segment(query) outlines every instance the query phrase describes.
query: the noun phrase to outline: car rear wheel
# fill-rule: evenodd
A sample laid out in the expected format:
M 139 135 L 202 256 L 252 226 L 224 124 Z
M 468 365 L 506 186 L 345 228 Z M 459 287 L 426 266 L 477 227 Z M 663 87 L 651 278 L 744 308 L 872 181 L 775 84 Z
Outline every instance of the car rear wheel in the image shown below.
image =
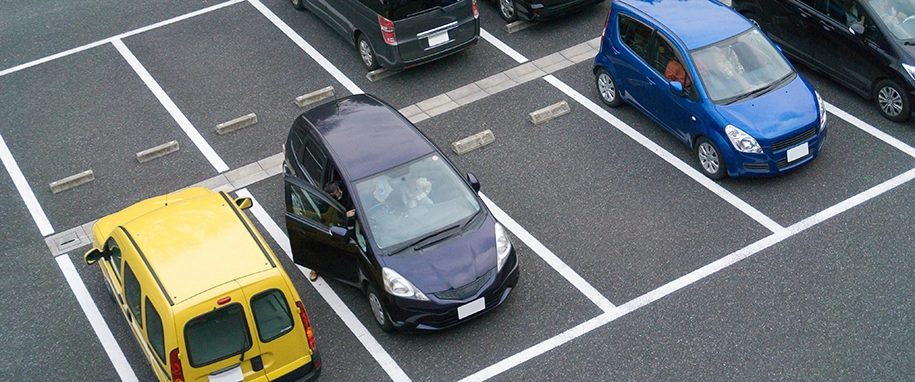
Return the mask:
M 602 102 L 608 106 L 613 107 L 617 107 L 621 105 L 622 101 L 619 90 L 614 80 L 608 71 L 603 68 L 599 68 L 596 75 L 596 86 Z
M 290 0 L 294 8 L 298 10 L 303 10 L 305 9 L 304 4 L 304 0 Z
M 513 0 L 498 0 L 499 4 L 500 12 L 500 16 L 507 22 L 513 22 L 518 20 L 517 11 Z
M 884 117 L 895 122 L 903 122 L 909 119 L 911 112 L 911 105 L 910 100 L 904 89 L 893 80 L 885 79 L 876 84 L 874 98 L 879 110 Z
M 393 331 L 393 325 L 383 302 L 379 296 L 377 290 L 373 287 L 369 286 L 367 292 L 370 307 L 376 323 L 383 331 L 388 332 Z
M 709 139 L 705 137 L 700 137 L 697 141 L 695 149 L 696 155 L 704 175 L 712 179 L 723 179 L 727 174 L 725 163 L 718 147 Z
M 371 71 L 379 68 L 380 66 L 377 61 L 375 53 L 370 43 L 367 39 L 364 34 L 360 34 L 357 39 L 357 45 L 359 50 L 360 56 L 365 67 L 369 71 Z

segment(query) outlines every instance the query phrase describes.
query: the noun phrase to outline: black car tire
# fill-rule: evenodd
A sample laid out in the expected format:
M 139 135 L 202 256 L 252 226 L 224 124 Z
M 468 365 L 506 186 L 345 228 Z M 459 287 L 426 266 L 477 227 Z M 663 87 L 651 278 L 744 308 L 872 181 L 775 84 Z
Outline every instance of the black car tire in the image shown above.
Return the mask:
M 911 112 L 911 102 L 908 95 L 903 88 L 894 81 L 890 79 L 885 79 L 877 83 L 874 89 L 874 93 L 873 97 L 880 113 L 886 118 L 895 122 L 904 122 L 910 118 Z
M 740 13 L 760 29 L 760 30 L 765 31 L 759 21 L 760 19 L 753 13 L 748 11 L 744 11 Z
M 372 71 L 380 67 L 375 52 L 370 43 L 363 33 L 358 35 L 357 42 L 357 49 L 359 52 L 360 58 L 364 66 L 368 71 Z
M 603 68 L 598 68 L 595 77 L 595 85 L 601 100 L 604 104 L 610 107 L 619 107 L 623 102 L 617 84 L 609 72 Z
M 372 317 L 377 325 L 385 332 L 393 332 L 394 327 L 383 301 L 375 288 L 371 286 L 368 286 L 367 291 L 367 297 L 372 314 Z
M 706 137 L 700 137 L 697 141 L 695 147 L 695 153 L 703 174 L 710 178 L 715 180 L 724 178 L 727 174 L 725 162 L 720 150 L 715 143 Z
M 290 0 L 294 8 L 298 10 L 304 10 L 305 8 L 304 4 L 304 0 Z
M 515 5 L 513 0 L 495 0 L 499 9 L 499 13 L 502 18 L 508 23 L 510 23 L 518 20 L 517 9 Z

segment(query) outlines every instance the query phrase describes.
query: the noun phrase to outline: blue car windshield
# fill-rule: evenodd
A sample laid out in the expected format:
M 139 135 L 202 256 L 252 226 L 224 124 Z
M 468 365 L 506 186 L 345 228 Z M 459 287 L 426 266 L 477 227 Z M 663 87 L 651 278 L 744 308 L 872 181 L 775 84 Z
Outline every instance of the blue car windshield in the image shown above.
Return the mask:
M 363 222 L 377 245 L 383 250 L 399 247 L 447 227 L 460 224 L 475 216 L 481 208 L 474 194 L 447 162 L 435 152 L 425 157 L 362 179 L 354 183 L 359 201 L 366 216 Z
M 735 100 L 745 98 L 749 95 L 761 94 L 766 90 L 770 90 L 794 73 L 793 69 L 773 45 L 755 27 L 737 36 L 691 51 L 690 55 L 699 74 L 700 80 L 710 99 L 715 103 L 729 103 Z

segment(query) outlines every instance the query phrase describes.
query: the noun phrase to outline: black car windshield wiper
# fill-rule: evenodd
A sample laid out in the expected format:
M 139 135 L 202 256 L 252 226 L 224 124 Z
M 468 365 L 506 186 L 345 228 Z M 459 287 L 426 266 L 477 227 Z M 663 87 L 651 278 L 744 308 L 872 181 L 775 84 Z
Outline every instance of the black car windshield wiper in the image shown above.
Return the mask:
M 393 255 L 402 251 L 407 248 L 412 247 L 416 250 L 418 250 L 426 247 L 444 239 L 451 236 L 445 236 L 439 239 L 433 240 L 421 245 L 421 243 L 434 238 L 445 233 L 456 229 L 461 227 L 460 223 L 455 225 L 449 226 L 432 232 L 416 240 L 410 242 L 410 243 L 391 252 L 389 255 Z
M 763 94 L 779 86 L 793 74 L 792 72 L 773 82 L 768 85 L 755 89 L 751 91 L 740 96 L 738 96 L 726 103 L 729 105 L 748 98 Z

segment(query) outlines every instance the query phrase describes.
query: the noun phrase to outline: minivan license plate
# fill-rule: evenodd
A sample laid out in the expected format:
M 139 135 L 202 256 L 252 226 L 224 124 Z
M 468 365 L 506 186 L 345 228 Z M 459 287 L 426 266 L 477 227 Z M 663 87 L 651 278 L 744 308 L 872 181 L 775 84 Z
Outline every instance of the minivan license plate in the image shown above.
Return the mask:
M 788 150 L 787 153 L 787 162 L 791 162 L 798 159 L 803 157 L 809 154 L 808 144 L 806 142 L 802 144 Z
M 459 320 L 481 311 L 485 308 L 485 298 L 480 298 L 462 306 L 458 307 L 458 316 Z
M 428 37 L 428 43 L 430 47 L 432 47 L 443 44 L 449 41 L 449 36 L 447 30 L 441 32 L 433 34 Z

